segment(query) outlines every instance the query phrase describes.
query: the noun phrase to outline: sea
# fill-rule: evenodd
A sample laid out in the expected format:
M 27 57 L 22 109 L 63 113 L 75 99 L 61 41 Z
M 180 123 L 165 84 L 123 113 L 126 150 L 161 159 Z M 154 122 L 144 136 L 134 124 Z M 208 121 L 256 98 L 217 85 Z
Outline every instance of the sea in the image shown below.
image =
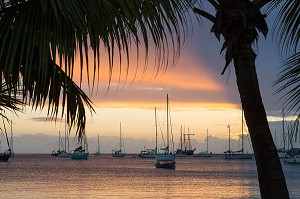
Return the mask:
M 225 160 L 223 155 L 214 155 L 210 158 L 192 157 L 186 157 L 176 158 L 176 170 L 158 169 L 154 167 L 155 159 L 150 159 L 136 158 L 135 154 L 120 158 L 113 157 L 109 154 L 105 154 L 97 156 L 92 155 L 86 160 L 76 160 L 68 158 L 61 158 L 53 156 L 49 154 L 16 154 L 15 157 L 10 158 L 8 162 L 0 162 L 0 199 L 46 199 L 50 198 L 75 199 L 120 198 L 124 199 L 143 198 L 183 199 L 196 198 L 205 199 L 214 198 L 230 198 L 234 199 L 245 198 L 260 198 L 256 166 L 255 160 Z M 282 164 L 291 198 L 300 198 L 300 164 L 287 164 L 283 162 Z

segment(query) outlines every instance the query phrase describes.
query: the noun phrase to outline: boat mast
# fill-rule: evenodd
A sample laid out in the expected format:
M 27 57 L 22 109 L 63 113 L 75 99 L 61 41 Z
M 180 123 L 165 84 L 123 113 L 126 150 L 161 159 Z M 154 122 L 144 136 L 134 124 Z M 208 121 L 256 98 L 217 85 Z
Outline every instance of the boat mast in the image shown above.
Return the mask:
M 230 125 L 227 126 L 229 130 L 229 154 L 231 150 L 230 144 Z
M 120 151 L 122 151 L 122 145 L 121 132 L 121 121 L 120 123 Z
M 208 152 L 208 128 L 207 130 L 207 154 Z
M 66 131 L 67 128 L 66 125 L 67 127 L 66 123 L 67 121 L 65 119 L 65 140 L 64 149 L 66 153 L 67 149 L 66 147 L 67 143 L 66 145 L 67 138 L 66 140 L 67 131 L 66 133 L 67 129 Z
M 98 135 L 98 153 L 100 153 L 100 146 L 99 137 L 99 133 Z
M 58 149 L 60 152 L 61 148 L 61 135 L 59 130 L 59 145 Z
M 168 102 L 169 104 L 168 93 L 167 95 L 167 140 L 168 154 L 170 150 L 169 149 L 169 118 L 168 120 L 169 116 L 169 114 L 168 116 L 169 112 L 168 114 L 169 108 Z
M 155 129 L 156 133 L 155 140 L 155 147 L 156 145 L 155 149 L 155 153 L 159 152 L 158 151 L 158 147 L 157 149 L 158 145 L 157 147 L 158 144 L 157 139 L 158 135 L 158 131 L 157 127 L 158 129 L 157 124 L 157 119 L 156 106 L 155 109 Z
M 182 151 L 182 146 L 183 144 L 182 139 L 183 141 L 182 136 L 182 124 L 181 126 L 181 130 L 180 133 L 181 131 L 180 142 L 180 148 Z
M 12 120 L 11 123 L 11 141 L 10 145 L 11 143 L 11 148 L 10 148 L 12 151 L 13 153 L 13 138 L 12 125 Z
M 242 145 L 242 153 L 244 153 L 244 145 L 243 132 L 244 118 L 244 114 L 243 116 L 244 113 L 242 108 L 242 133 L 241 131 L 242 135 L 241 133 Z
M 283 133 L 283 150 L 285 150 L 285 144 L 286 140 L 285 131 L 284 125 L 285 121 L 284 123 L 285 119 L 284 121 L 285 117 L 284 119 L 285 115 L 284 114 L 284 109 L 282 109 L 282 113 L 283 117 L 282 122 L 283 131 L 282 129 Z

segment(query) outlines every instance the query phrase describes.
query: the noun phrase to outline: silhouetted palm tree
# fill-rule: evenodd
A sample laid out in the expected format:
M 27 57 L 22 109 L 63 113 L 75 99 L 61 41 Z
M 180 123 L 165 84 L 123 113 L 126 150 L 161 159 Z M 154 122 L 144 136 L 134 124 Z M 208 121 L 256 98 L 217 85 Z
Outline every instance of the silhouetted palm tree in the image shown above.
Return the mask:
M 288 190 L 286 184 L 280 161 L 277 154 L 276 147 L 273 141 L 270 129 L 269 128 L 265 110 L 261 96 L 256 71 L 255 61 L 256 55 L 252 49 L 253 45 L 258 39 L 258 30 L 266 37 L 268 32 L 268 27 L 265 20 L 266 15 L 262 15 L 260 9 L 271 1 L 267 0 L 255 0 L 251 1 L 247 0 L 199 0 L 197 5 L 195 2 L 194 12 L 205 18 L 210 20 L 213 24 L 211 31 L 214 32 L 219 42 L 222 35 L 224 42 L 221 51 L 225 51 L 225 57 L 226 63 L 222 75 L 232 61 L 235 69 L 237 84 L 247 125 L 249 130 L 255 156 L 259 181 L 260 190 L 262 198 L 289 198 Z M 202 3 L 209 3 L 214 7 L 215 13 L 206 12 Z

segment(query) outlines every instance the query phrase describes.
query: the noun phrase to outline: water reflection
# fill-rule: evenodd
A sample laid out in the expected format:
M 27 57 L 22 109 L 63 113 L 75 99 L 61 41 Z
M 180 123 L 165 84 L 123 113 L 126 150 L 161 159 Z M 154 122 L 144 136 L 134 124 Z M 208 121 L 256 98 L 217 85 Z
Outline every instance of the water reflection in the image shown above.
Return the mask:
M 47 155 L 18 155 L 9 162 L 5 164 L 0 164 L 1 174 L 0 179 L 2 191 L 1 192 L 1 197 L 6 198 L 102 198 L 259 198 L 259 190 L 257 180 L 256 166 L 254 160 L 224 160 L 222 156 L 213 157 L 208 159 L 195 158 L 191 157 L 176 159 L 176 170 L 155 169 L 154 164 L 154 159 L 143 159 L 127 157 L 121 159 L 113 158 L 109 155 L 93 156 L 92 154 L 88 160 L 81 160 L 63 159 Z M 300 192 L 297 190 L 292 192 L 294 196 L 300 196 Z M 294 173 L 299 171 L 300 169 L 293 167 L 290 172 Z M 296 182 L 292 181 L 290 183 L 297 185 L 300 181 L 299 177 Z

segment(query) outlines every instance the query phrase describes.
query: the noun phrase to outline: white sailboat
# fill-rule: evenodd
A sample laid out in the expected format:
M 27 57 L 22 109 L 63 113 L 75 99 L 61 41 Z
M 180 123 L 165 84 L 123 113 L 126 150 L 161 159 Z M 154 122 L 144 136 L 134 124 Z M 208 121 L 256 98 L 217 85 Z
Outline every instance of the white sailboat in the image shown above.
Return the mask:
M 59 154 L 58 152 L 58 157 L 67 158 L 71 157 L 70 156 L 69 152 L 66 151 L 69 151 L 69 137 L 67 135 L 67 124 L 65 119 L 65 129 L 64 144 L 64 149 L 60 150 Z M 68 144 L 68 148 L 67 146 Z
M 225 154 L 225 159 L 252 159 L 253 155 L 253 154 L 248 153 L 244 153 L 244 147 L 243 130 L 243 122 L 244 124 L 243 120 L 244 116 L 243 115 L 243 110 L 242 112 L 242 132 L 241 136 L 242 142 L 242 149 L 238 151 L 232 151 L 230 147 L 230 125 L 227 126 L 229 130 L 229 150 L 224 152 Z
M 277 153 L 279 158 L 286 158 L 288 155 L 288 150 L 286 148 L 286 138 L 287 136 L 285 134 L 285 119 L 284 110 L 282 110 L 283 119 L 282 120 L 282 132 L 283 144 L 282 148 L 277 148 Z
M 156 160 L 155 167 L 158 168 L 175 169 L 175 154 L 170 152 L 169 129 L 169 104 L 168 94 L 167 96 L 167 146 L 161 149 L 163 152 L 162 154 L 158 154 L 156 157 Z
M 120 137 L 119 146 L 119 150 L 115 149 L 112 150 L 112 156 L 115 157 L 124 157 L 126 155 L 125 150 L 124 144 L 123 140 L 121 126 L 121 122 L 120 125 Z
M 144 150 L 142 150 L 138 156 L 138 157 L 143 158 L 155 158 L 157 155 L 157 121 L 156 106 L 155 109 L 155 149 L 148 149 L 144 148 Z
M 93 154 L 96 155 L 101 155 L 100 150 L 100 144 L 99 135 L 98 133 L 97 147 L 97 151 Z
M 194 154 L 194 157 L 211 157 L 212 156 L 212 152 L 208 152 L 208 130 L 207 128 L 207 132 L 206 145 L 206 151 L 199 152 L 198 154 Z

